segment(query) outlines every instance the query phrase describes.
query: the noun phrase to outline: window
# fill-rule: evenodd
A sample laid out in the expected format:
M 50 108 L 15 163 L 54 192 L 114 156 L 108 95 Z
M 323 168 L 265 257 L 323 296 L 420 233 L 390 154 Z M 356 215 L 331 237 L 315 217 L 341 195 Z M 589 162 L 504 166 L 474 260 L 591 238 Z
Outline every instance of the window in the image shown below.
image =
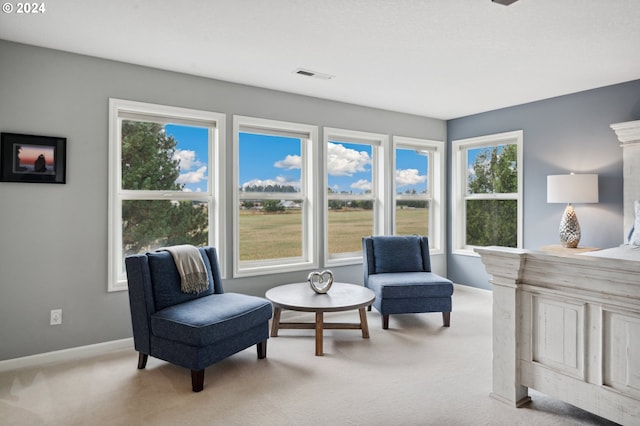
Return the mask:
M 445 146 L 444 142 L 393 136 L 393 143 L 393 211 L 393 234 L 400 235 L 418 234 L 428 236 L 432 254 L 443 250 L 443 230 L 444 204 L 442 200 L 443 194 Z
M 384 198 L 385 194 L 384 163 L 384 148 L 388 142 L 388 136 L 340 129 L 324 128 L 326 176 L 325 263 L 329 265 L 350 264 L 360 262 L 362 258 L 362 236 L 385 234 Z
M 110 120 L 109 139 L 110 143 L 109 232 L 109 291 L 123 290 L 127 288 L 124 259 L 127 255 L 140 253 L 175 244 L 209 245 L 222 246 L 222 238 L 219 228 L 220 215 L 216 207 L 220 189 L 222 173 L 220 167 L 221 150 L 223 146 L 225 116 L 222 114 L 115 99 L 110 99 Z
M 318 267 L 317 252 L 314 243 L 317 239 L 317 209 L 315 201 L 317 150 L 317 127 L 300 124 L 238 116 L 234 116 L 234 145 L 235 219 L 234 223 L 235 247 L 234 276 L 243 276 L 300 270 Z
M 522 155 L 523 131 L 514 131 L 505 133 L 461 140 L 453 141 L 454 161 L 453 178 L 454 204 L 453 209 L 454 227 L 453 231 L 454 251 L 463 254 L 471 254 L 474 246 L 485 246 L 494 245 L 510 247 L 522 247 Z

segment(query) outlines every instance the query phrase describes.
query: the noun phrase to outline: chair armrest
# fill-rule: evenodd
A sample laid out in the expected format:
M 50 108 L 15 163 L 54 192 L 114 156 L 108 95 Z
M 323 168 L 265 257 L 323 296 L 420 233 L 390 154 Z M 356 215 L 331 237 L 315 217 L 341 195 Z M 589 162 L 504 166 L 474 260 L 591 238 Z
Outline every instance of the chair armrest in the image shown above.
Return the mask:
M 148 259 L 146 255 L 132 255 L 125 258 L 128 284 L 130 308 L 135 350 L 146 354 L 150 354 L 150 315 L 155 312 Z

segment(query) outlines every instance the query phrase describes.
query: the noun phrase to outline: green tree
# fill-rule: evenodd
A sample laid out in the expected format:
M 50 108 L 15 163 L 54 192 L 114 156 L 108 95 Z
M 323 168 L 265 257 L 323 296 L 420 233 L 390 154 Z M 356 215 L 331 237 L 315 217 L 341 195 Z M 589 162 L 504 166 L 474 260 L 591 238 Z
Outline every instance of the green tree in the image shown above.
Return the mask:
M 263 211 L 268 212 L 280 212 L 285 210 L 284 206 L 281 205 L 279 201 L 275 200 L 265 200 L 263 204 Z
M 426 208 L 427 206 L 427 201 L 423 200 L 399 200 L 395 203 L 397 207 L 403 207 L 422 208 Z
M 510 247 L 517 247 L 517 200 L 495 200 L 466 200 L 466 241 L 468 245 L 484 246 L 495 245 Z M 494 146 L 486 149 L 477 156 L 473 166 L 474 173 L 469 175 L 468 182 L 468 194 L 514 193 L 518 191 L 517 158 L 517 144 Z
M 369 210 L 373 209 L 373 201 L 371 200 L 360 200 L 362 201 L 357 201 L 355 202 L 355 206 L 356 208 L 360 208 L 365 210 Z
M 125 254 L 137 253 L 153 247 L 181 244 L 203 245 L 208 242 L 208 213 L 206 204 L 187 201 L 180 202 L 168 200 L 125 200 L 122 205 L 123 247 Z M 181 191 L 185 185 L 175 182 L 180 175 L 179 161 L 174 158 L 177 143 L 174 138 L 165 134 L 163 126 L 158 123 L 123 121 L 122 128 L 122 188 L 126 190 L 158 190 Z
M 289 192 L 291 193 L 300 191 L 292 185 L 287 185 L 273 184 L 268 186 L 260 185 L 252 185 L 244 187 L 240 187 L 240 191 L 245 192 Z
M 328 208 L 331 210 L 337 210 L 341 209 L 346 206 L 346 202 L 347 201 L 343 200 L 330 199 L 329 201 L 328 199 Z M 339 193 L 333 189 L 329 187 L 328 186 L 327 191 L 328 195 Z

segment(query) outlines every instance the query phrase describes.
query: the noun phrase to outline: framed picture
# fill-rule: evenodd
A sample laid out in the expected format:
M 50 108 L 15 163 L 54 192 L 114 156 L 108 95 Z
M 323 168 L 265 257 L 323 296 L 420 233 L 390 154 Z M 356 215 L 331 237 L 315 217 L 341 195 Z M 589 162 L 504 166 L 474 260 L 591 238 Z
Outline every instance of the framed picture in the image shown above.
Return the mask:
M 7 182 L 59 183 L 64 185 L 66 177 L 66 138 L 8 133 L 2 132 L 0 136 L 0 181 Z

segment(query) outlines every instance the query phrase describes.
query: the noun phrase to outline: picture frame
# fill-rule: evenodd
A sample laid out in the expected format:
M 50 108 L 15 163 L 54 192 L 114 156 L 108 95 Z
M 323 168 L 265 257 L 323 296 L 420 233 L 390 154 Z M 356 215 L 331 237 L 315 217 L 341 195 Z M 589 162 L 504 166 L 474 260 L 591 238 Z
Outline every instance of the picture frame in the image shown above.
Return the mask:
M 0 182 L 54 183 L 61 184 L 66 183 L 66 145 L 67 139 L 62 137 L 42 136 L 1 132 L 0 137 Z

